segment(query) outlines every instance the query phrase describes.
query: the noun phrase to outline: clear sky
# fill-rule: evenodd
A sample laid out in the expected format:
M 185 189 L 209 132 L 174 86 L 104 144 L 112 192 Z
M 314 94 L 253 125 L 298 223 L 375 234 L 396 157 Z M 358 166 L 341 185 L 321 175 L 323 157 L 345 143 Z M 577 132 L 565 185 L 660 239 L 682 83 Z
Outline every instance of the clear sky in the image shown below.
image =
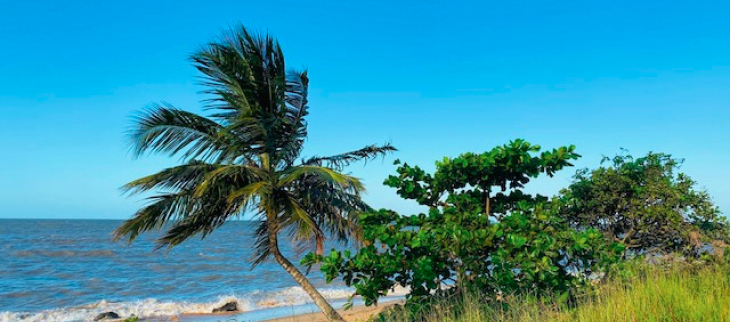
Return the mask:
M 730 1 L 455 1 L 444 4 L 425 1 L 362 1 L 354 5 L 347 1 L 37 1 L 3 1 L 0 18 L 0 218 L 128 218 L 143 202 L 120 195 L 120 185 L 178 161 L 159 157 L 134 160 L 128 152 L 124 134 L 132 114 L 152 102 L 167 101 L 181 108 L 199 111 L 195 71 L 187 60 L 188 55 L 232 24 L 242 23 L 252 29 L 271 32 L 281 41 L 289 65 L 310 69 L 310 137 L 305 155 L 324 155 L 390 141 L 401 150 L 395 156 L 351 168 L 352 173 L 364 179 L 369 191 L 366 199 L 375 207 L 388 207 L 407 212 L 419 210 L 412 204 L 399 200 L 393 191 L 380 183 L 392 171 L 394 157 L 432 169 L 434 160 L 468 151 L 480 152 L 515 138 L 523 138 L 547 148 L 574 143 L 583 157 L 576 166 L 596 167 L 603 155 L 613 155 L 624 147 L 636 156 L 651 151 L 667 152 L 686 159 L 683 170 L 711 192 L 724 214 L 730 209 Z M 550 194 L 567 185 L 574 170 L 570 168 L 553 179 L 536 181 L 530 190 Z

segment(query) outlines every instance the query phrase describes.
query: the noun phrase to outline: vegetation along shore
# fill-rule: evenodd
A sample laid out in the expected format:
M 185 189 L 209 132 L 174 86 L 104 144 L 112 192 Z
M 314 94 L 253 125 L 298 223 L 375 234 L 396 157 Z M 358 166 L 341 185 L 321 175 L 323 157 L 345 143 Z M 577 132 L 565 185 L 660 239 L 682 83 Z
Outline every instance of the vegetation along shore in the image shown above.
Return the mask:
M 335 322 L 365 318 L 386 322 L 425 321 L 730 321 L 727 246 L 730 241 L 730 227 L 707 193 L 679 169 L 683 161 L 665 153 L 649 153 L 638 158 L 625 153 L 605 158 L 599 168 L 577 170 L 570 184 L 553 197 L 531 192 L 529 185 L 536 177 L 545 180 L 569 169 L 580 156 L 580 148 L 570 144 L 549 148 L 519 138 L 485 151 L 467 152 L 438 160 L 433 171 L 397 159 L 397 170 L 383 181 L 401 197 L 421 205 L 424 213 L 404 214 L 388 209 L 374 209 L 362 200 L 363 184 L 344 170 L 351 163 L 397 152 L 390 144 L 374 145 L 328 157 L 301 158 L 307 131 L 309 73 L 287 69 L 280 44 L 268 35 L 256 35 L 238 26 L 192 56 L 193 65 L 203 74 L 208 115 L 203 116 L 160 103 L 140 113 L 131 132 L 132 147 L 138 156 L 150 152 L 181 156 L 183 163 L 129 183 L 124 188 L 131 193 L 157 192 L 149 203 L 116 230 L 115 238 L 133 241 L 143 232 L 166 228 L 158 244 L 171 249 L 195 236 L 205 237 L 228 221 L 249 213 L 256 221 L 253 266 L 273 260 L 297 282 L 321 311 L 320 318 Z M 395 287 L 406 289 L 405 301 L 371 317 L 337 311 L 307 277 L 320 272 L 328 282 L 340 282 L 354 290 L 351 300 L 362 299 L 366 306 L 374 306 Z M 280 247 L 281 238 L 296 243 L 307 254 L 296 259 L 285 256 Z M 352 243 L 355 247 L 326 250 L 324 244 L 329 239 Z M 310 320 L 313 316 L 299 316 L 290 320 Z M 360 307 L 352 312 L 377 313 Z

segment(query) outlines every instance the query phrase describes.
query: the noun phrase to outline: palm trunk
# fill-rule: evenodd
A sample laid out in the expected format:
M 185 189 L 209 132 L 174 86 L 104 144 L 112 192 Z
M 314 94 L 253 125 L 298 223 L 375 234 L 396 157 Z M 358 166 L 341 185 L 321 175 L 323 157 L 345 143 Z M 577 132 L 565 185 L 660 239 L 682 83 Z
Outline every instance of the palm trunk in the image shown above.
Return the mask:
M 318 234 L 316 237 L 316 250 L 315 254 L 320 256 L 324 256 L 324 247 L 325 237 L 321 235 Z
M 269 245 L 272 253 L 277 263 L 285 269 L 294 279 L 311 298 L 314 302 L 325 315 L 328 320 L 332 322 L 346 322 L 341 316 L 317 290 L 300 270 L 297 269 L 287 258 L 282 255 L 278 246 L 278 240 L 276 230 L 269 230 Z

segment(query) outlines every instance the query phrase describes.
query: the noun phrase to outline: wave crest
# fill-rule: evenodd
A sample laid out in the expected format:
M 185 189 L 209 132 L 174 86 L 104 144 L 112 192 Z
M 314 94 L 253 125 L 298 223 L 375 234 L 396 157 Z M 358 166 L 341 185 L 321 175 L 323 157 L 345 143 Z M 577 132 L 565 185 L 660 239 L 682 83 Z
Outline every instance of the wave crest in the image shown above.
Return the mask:
M 91 322 L 98 314 L 111 311 L 117 313 L 124 319 L 134 315 L 142 319 L 155 319 L 168 320 L 173 317 L 189 314 L 210 314 L 215 309 L 220 307 L 229 302 L 236 302 L 240 311 L 245 312 L 260 309 L 288 306 L 296 306 L 311 303 L 311 299 L 301 287 L 290 287 L 274 291 L 256 291 L 243 296 L 230 295 L 220 297 L 213 301 L 200 303 L 190 302 L 160 301 L 154 298 L 131 302 L 111 302 L 104 300 L 94 303 L 79 306 L 55 309 L 37 312 L 0 312 L 0 322 Z M 352 294 L 352 290 L 347 288 L 324 288 L 319 291 L 328 299 L 334 300 L 347 298 Z

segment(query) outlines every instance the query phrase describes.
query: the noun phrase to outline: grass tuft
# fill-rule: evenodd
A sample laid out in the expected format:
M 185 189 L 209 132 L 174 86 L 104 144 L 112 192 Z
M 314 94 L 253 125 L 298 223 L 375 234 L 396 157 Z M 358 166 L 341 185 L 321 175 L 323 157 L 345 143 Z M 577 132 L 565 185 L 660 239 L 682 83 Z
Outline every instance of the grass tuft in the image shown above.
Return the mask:
M 468 294 L 457 299 L 443 300 L 432 305 L 428 311 L 419 313 L 415 317 L 402 310 L 394 310 L 385 313 L 377 319 L 382 322 L 403 322 L 408 321 L 431 322 L 730 322 L 730 273 L 727 268 L 719 265 L 706 267 L 674 266 L 669 268 L 643 267 L 630 279 L 610 281 L 599 286 L 594 294 L 582 296 L 569 306 L 556 304 L 558 301 L 540 300 L 527 296 L 507 296 L 499 300 L 480 295 Z

